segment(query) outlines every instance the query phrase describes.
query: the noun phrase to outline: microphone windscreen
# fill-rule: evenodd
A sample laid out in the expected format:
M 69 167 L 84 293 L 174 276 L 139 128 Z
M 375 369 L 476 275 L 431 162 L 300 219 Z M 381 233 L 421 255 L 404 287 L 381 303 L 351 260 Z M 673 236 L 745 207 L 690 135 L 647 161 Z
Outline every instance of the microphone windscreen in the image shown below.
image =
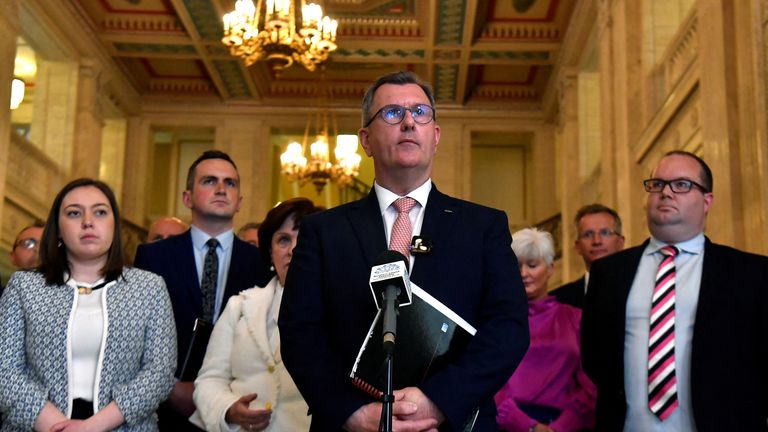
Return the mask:
M 401 253 L 397 251 L 393 250 L 386 250 L 379 255 L 376 259 L 374 265 L 380 265 L 402 261 L 405 265 L 407 269 L 409 266 L 409 262 L 407 258 Z

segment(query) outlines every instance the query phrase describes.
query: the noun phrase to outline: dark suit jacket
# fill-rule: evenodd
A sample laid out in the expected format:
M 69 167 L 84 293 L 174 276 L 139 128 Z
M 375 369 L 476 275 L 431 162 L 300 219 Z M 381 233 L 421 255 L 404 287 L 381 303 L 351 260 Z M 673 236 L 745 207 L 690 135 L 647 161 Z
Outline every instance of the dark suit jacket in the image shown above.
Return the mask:
M 446 414 L 445 430 L 459 428 L 474 408 L 481 404 L 481 416 L 475 430 L 497 430 L 492 397 L 511 375 L 527 349 L 529 338 L 527 324 L 527 303 L 516 261 L 510 247 L 511 241 L 506 216 L 501 212 L 449 197 L 439 192 L 433 186 L 425 211 L 421 235 L 432 239 L 434 244 L 430 253 L 416 257 L 411 280 L 453 310 L 479 330 L 460 358 L 418 386 Z M 365 199 L 303 218 L 287 281 L 279 318 L 283 360 L 313 413 L 312 431 L 338 431 L 348 417 L 361 406 L 374 400 L 352 385 L 349 374 L 377 310 L 368 283 L 371 268 L 379 254 L 387 249 L 385 231 L 376 196 L 373 191 Z
M 705 244 L 702 276 L 693 334 L 690 373 L 693 417 L 698 431 L 765 431 L 768 414 L 768 277 L 768 258 L 747 253 L 712 243 L 707 239 Z M 597 431 L 622 431 L 626 412 L 626 401 L 624 385 L 624 346 L 626 303 L 646 242 L 642 245 L 601 259 L 592 264 L 587 299 L 582 320 L 582 351 L 584 368 L 598 386 L 597 415 Z M 642 371 L 629 371 L 625 373 L 646 373 Z
M 202 315 L 202 295 L 196 269 L 190 230 L 184 233 L 161 241 L 139 245 L 134 262 L 136 267 L 156 273 L 164 278 L 171 300 L 176 323 L 179 355 L 177 373 L 183 363 L 190 341 L 195 319 Z M 264 286 L 273 276 L 261 258 L 258 249 L 249 243 L 239 240 L 235 235 L 229 270 L 220 311 L 224 308 L 229 297 L 245 289 L 257 286 Z
M 583 275 L 581 278 L 564 285 L 550 292 L 551 295 L 555 296 L 559 303 L 570 305 L 581 309 L 583 307 L 585 295 L 585 278 Z

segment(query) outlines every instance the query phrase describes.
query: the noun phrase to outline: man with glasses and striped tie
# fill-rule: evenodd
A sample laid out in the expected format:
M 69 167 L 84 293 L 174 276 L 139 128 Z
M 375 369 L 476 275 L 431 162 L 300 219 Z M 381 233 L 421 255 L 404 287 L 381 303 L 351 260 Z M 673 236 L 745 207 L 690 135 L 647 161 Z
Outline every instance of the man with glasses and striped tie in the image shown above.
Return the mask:
M 582 326 L 582 351 L 584 367 L 598 387 L 597 430 L 658 431 L 765 431 L 768 414 L 768 342 L 768 258 L 712 243 L 704 234 L 706 217 L 714 201 L 712 172 L 701 158 L 688 152 L 671 151 L 660 160 L 651 177 L 643 182 L 647 197 L 647 224 L 652 237 L 641 245 L 593 262 Z

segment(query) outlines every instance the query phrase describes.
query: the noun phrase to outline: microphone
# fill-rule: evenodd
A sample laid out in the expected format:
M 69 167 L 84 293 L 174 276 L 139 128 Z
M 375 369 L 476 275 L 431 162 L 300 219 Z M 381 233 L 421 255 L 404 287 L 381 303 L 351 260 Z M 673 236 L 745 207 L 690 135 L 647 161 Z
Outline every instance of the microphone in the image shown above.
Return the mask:
M 400 252 L 388 250 L 380 254 L 371 270 L 369 283 L 378 309 L 384 309 L 383 322 L 383 347 L 386 354 L 391 355 L 394 349 L 396 333 L 396 320 L 398 307 L 411 304 L 411 289 L 408 271 L 407 259 Z

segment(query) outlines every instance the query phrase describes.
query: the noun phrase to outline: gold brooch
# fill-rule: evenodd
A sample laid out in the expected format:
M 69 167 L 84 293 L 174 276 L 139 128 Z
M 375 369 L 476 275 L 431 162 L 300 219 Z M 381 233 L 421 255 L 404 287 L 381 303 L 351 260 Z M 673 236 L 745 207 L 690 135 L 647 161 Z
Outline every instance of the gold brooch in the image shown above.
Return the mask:
M 79 294 L 83 294 L 87 295 L 92 293 L 93 291 L 94 290 L 90 287 L 80 286 L 77 287 L 78 293 Z

